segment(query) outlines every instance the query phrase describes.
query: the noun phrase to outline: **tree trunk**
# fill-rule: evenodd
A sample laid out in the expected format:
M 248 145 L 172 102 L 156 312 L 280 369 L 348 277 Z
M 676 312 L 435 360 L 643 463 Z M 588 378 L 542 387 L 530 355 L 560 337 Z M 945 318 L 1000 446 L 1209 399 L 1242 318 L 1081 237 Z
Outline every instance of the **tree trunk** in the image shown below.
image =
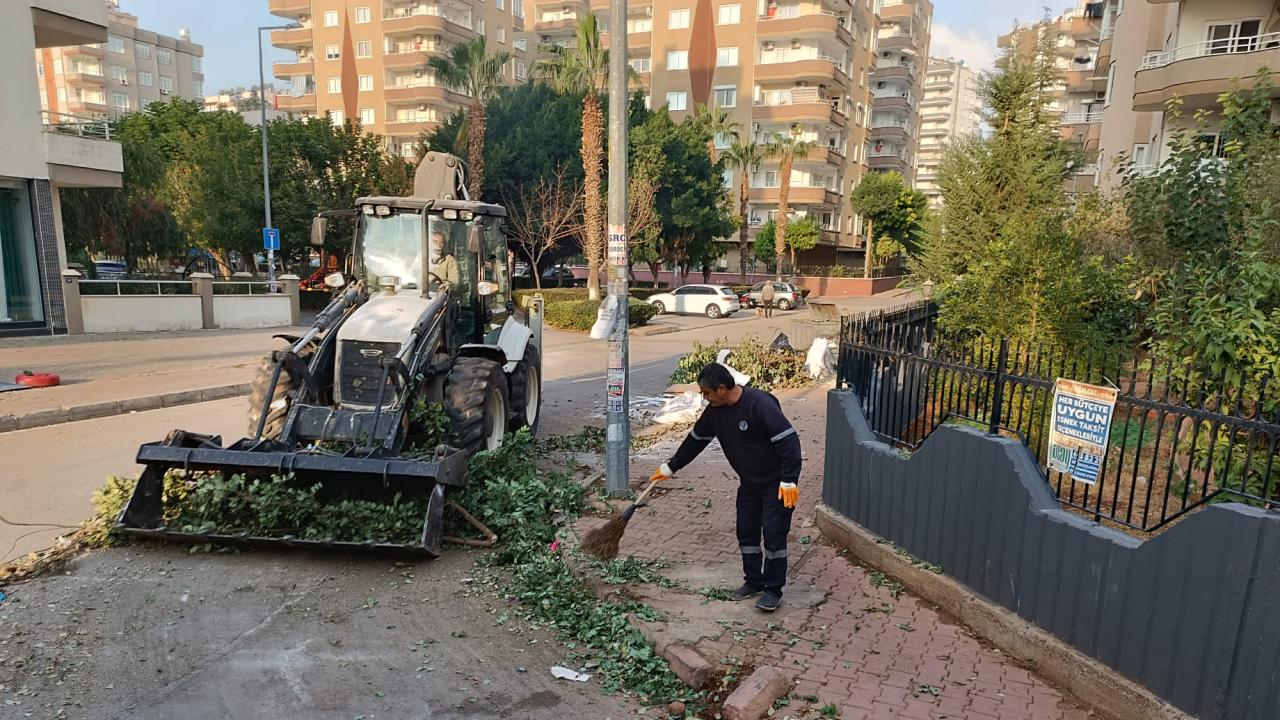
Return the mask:
M 588 264 L 587 286 L 589 299 L 598 300 L 600 296 L 599 274 L 604 251 L 604 218 L 601 191 L 603 121 L 599 98 L 592 90 L 584 96 L 583 105 L 581 154 L 584 173 L 584 219 L 585 227 L 583 248 Z
M 748 262 L 748 256 L 751 250 L 748 235 L 749 187 L 749 176 L 747 170 L 743 168 L 740 186 L 740 211 L 741 223 L 739 231 L 740 268 L 742 284 L 747 284 Z
M 472 200 L 480 200 L 484 177 L 484 163 L 483 156 L 485 131 L 487 122 L 485 105 L 482 101 L 476 100 L 472 102 L 469 117 L 468 148 L 468 162 L 470 166 L 470 171 L 467 184 L 467 190 Z
M 647 263 L 649 266 L 655 289 L 658 289 L 660 283 L 659 280 L 659 271 L 660 261 L 654 260 Z
M 783 157 L 780 167 L 780 180 L 778 216 L 775 222 L 775 261 L 778 281 L 783 280 L 783 263 L 785 258 L 786 242 L 786 230 L 788 221 L 789 203 L 790 177 L 793 159 L 789 152 Z
M 712 268 L 710 262 L 704 262 L 701 267 L 703 278 L 703 283 L 708 285 L 711 281 L 711 276 Z
M 865 244 L 864 259 L 864 277 L 869 279 L 873 277 L 874 261 L 874 240 L 873 223 L 871 219 L 867 217 L 864 229 Z

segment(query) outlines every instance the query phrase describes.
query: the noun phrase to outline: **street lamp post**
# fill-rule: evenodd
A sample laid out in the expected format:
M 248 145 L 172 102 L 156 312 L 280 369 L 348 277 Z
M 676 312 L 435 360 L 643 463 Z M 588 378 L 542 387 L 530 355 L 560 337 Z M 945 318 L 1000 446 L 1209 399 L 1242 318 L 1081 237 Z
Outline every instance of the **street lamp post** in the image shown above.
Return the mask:
M 617 323 L 609 339 L 607 378 L 607 489 L 611 496 L 619 496 L 629 491 L 630 428 L 629 419 L 629 346 L 628 337 L 629 289 L 628 284 L 627 189 L 628 145 L 627 58 L 626 7 L 626 0 L 610 0 L 610 25 L 614 31 L 610 37 L 608 80 L 608 222 L 607 252 L 608 292 L 616 304 Z
M 269 175 L 267 127 L 267 118 L 265 102 L 265 73 L 264 69 L 262 31 L 296 29 L 302 26 L 296 23 L 286 25 L 270 26 L 259 26 L 257 31 L 260 79 L 259 90 L 259 97 L 261 116 L 261 135 L 264 205 L 264 228 L 272 228 L 270 180 Z M 275 289 L 274 247 L 270 245 L 266 246 L 268 267 L 268 279 L 271 289 Z

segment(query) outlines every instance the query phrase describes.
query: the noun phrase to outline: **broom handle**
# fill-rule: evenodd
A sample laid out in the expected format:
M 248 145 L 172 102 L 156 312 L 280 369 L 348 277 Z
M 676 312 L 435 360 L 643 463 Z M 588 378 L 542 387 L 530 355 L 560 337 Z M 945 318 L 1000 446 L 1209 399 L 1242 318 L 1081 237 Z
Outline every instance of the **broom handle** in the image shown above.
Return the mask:
M 636 499 L 632 504 L 634 506 L 638 506 L 644 502 L 651 492 L 661 480 L 659 479 L 651 481 L 645 489 Z

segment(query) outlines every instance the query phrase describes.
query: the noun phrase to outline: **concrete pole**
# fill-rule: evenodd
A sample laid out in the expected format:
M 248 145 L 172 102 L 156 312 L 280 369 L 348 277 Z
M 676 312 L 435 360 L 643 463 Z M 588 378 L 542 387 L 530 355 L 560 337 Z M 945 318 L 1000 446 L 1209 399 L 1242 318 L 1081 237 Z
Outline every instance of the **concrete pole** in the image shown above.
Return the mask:
M 626 0 L 610 0 L 610 34 L 608 92 L 608 192 L 607 285 L 608 295 L 615 299 L 618 310 L 618 322 L 609 341 L 607 380 L 607 489 L 610 496 L 620 496 L 629 492 L 629 457 L 630 453 L 628 312 L 629 308 L 627 206 L 628 131 Z

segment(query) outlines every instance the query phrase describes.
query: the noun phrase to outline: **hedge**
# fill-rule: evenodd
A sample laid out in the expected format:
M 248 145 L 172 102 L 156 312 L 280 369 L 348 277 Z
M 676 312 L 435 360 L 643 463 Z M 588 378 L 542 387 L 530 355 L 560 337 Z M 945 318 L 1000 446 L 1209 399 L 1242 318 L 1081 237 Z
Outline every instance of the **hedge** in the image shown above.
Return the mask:
M 545 317 L 546 323 L 558 329 L 584 332 L 590 330 L 597 318 L 599 302 L 590 300 L 573 300 L 547 303 Z M 629 304 L 629 324 L 634 327 L 647 324 L 655 311 L 646 303 L 633 299 Z
M 539 291 L 534 289 L 516 290 L 513 294 L 517 305 L 522 308 L 526 308 L 534 295 L 540 292 L 543 296 L 545 303 L 549 306 L 558 302 L 586 300 L 588 297 L 587 288 L 552 288 Z M 669 290 L 657 290 L 650 288 L 630 288 L 630 294 L 634 299 L 646 300 L 653 295 Z M 604 294 L 604 287 L 600 290 Z

